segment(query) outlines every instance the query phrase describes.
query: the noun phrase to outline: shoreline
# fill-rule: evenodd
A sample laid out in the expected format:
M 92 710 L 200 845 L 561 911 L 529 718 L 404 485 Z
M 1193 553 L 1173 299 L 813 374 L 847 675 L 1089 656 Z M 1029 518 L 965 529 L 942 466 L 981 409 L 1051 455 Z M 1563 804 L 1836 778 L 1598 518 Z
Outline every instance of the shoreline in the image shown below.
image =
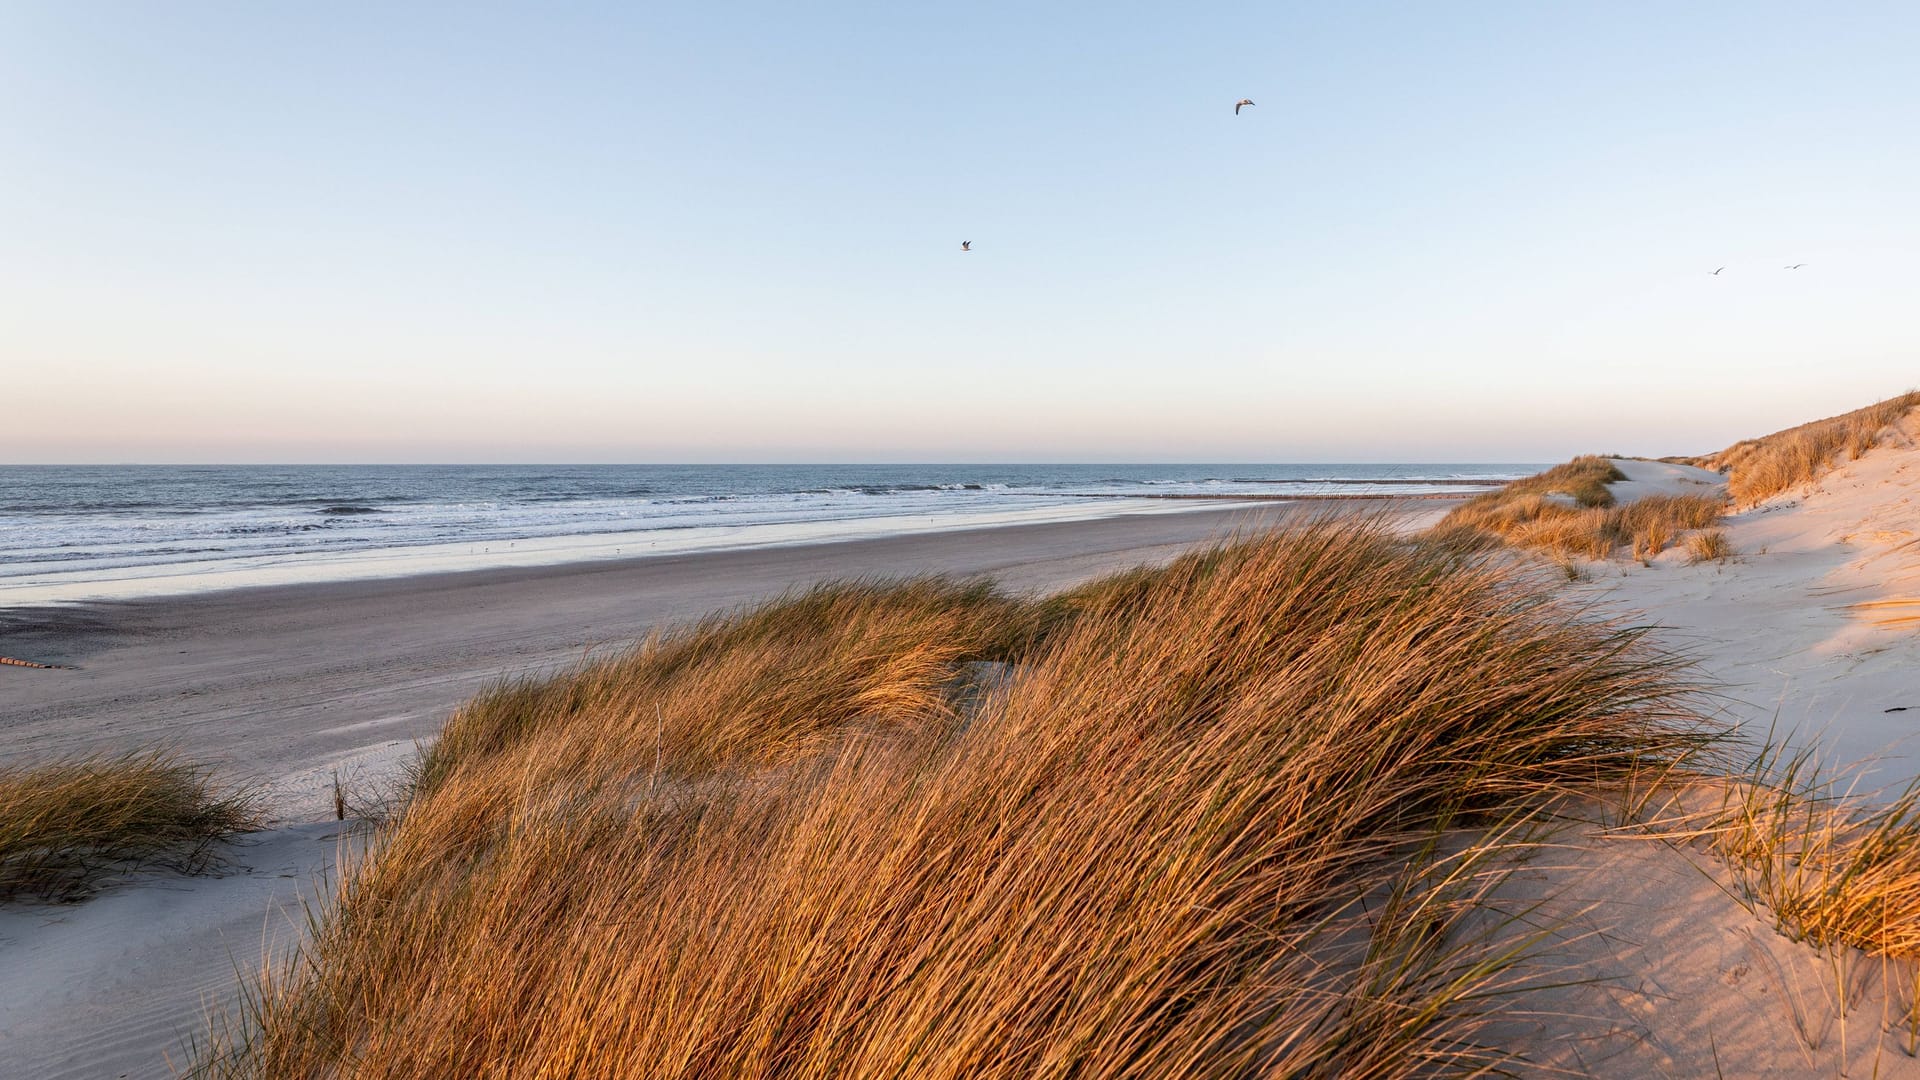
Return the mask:
M 1131 466 L 1127 465 L 923 466 L 287 466 L 155 467 L 149 484 L 125 472 L 0 466 L 18 528 L 0 532 L 0 607 L 187 594 L 232 586 L 393 577 L 442 570 L 516 566 L 911 534 L 1297 500 L 1419 498 L 1493 488 L 1528 466 L 1439 462 L 1431 465 Z
M 663 557 L 945 534 L 1048 524 L 1070 524 L 1149 514 L 1184 514 L 1294 500 L 1256 493 L 1245 496 L 1205 495 L 1091 496 L 1113 504 L 1104 508 L 1081 502 L 1073 509 L 1005 511 L 996 514 L 924 516 L 916 514 L 779 523 L 766 522 L 413 543 L 201 561 L 187 560 L 92 570 L 58 571 L 36 578 L 0 580 L 0 613 L 24 608 L 187 597 L 232 589 L 399 579 L 435 574 L 510 568 L 540 568 Z M 1194 499 L 1219 504 L 1213 508 L 1166 502 L 1170 499 Z M 1356 500 L 1383 498 L 1374 493 L 1356 493 Z
M 831 578 L 931 575 L 992 578 L 1009 591 L 1051 590 L 1124 567 L 1163 561 L 1193 546 L 1329 508 L 1317 503 L 1229 507 L 1171 514 L 1137 513 L 1096 519 L 531 566 L 454 570 L 385 578 L 232 588 L 186 595 L 0 608 L 0 655 L 59 666 L 48 671 L 0 665 L 0 757 L 24 761 L 163 743 L 234 778 L 268 782 L 276 818 L 299 822 L 329 817 L 331 773 L 382 775 L 419 740 L 433 736 L 452 709 L 491 681 L 553 672 L 594 654 L 637 642 L 653 631 Z M 1418 518 L 1438 513 L 1431 500 L 1407 504 Z M 1391 505 L 1369 500 L 1365 513 L 1393 513 Z

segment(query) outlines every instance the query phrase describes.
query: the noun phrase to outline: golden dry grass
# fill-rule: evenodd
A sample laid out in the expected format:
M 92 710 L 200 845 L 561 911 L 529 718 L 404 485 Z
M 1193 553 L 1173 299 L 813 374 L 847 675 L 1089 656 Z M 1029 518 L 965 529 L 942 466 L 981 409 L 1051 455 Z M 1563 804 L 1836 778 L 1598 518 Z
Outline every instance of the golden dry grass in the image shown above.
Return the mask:
M 1857 458 L 1882 441 L 1920 405 L 1920 391 L 1914 391 L 1835 417 L 1815 421 L 1760 438 L 1745 440 L 1715 454 L 1691 460 L 1696 464 L 1728 473 L 1728 492 L 1738 507 L 1752 506 L 1825 475 L 1843 461 Z
M 1605 559 L 1625 545 L 1635 559 L 1650 559 L 1685 539 L 1690 531 L 1716 526 L 1725 510 L 1717 501 L 1703 496 L 1652 497 L 1619 507 L 1605 485 L 1622 477 L 1607 458 L 1589 454 L 1479 496 L 1452 510 L 1435 529 L 1436 535 L 1456 544 L 1503 542 L 1547 553 L 1557 559 Z M 1856 411 L 1743 442 L 1711 456 L 1661 458 L 1665 462 L 1700 466 L 1728 473 L 1728 494 L 1736 506 L 1747 507 L 1826 474 L 1844 458 L 1856 458 L 1892 435 L 1920 405 L 1919 390 Z
M 422 762 L 420 784 L 431 791 L 464 766 L 487 769 L 494 754 L 538 742 L 553 744 L 528 783 L 542 783 L 582 766 L 582 754 L 655 764 L 666 779 L 707 775 L 731 767 L 766 767 L 801 756 L 858 725 L 877 730 L 946 724 L 952 720 L 947 691 L 960 663 L 1006 659 L 1041 631 L 1031 606 L 999 595 L 987 584 L 924 579 L 902 584 L 850 582 L 822 586 L 745 612 L 710 617 L 686 631 L 653 639 L 626 653 L 587 664 L 563 679 L 513 681 L 487 690 L 456 712 Z M 590 738 L 574 738 L 581 724 L 590 729 Z
M 1818 775 L 1807 752 L 1791 755 L 1771 745 L 1745 775 L 1706 783 L 1704 790 L 1715 793 L 1704 805 L 1698 798 L 1653 825 L 1672 838 L 1703 841 L 1732 868 L 1740 895 L 1763 910 L 1783 934 L 1796 941 L 1859 948 L 1872 955 L 1920 961 L 1920 788 L 1911 786 L 1887 801 L 1841 789 L 1837 777 Z
M 1436 538 L 1458 545 L 1501 542 L 1545 553 L 1559 560 L 1607 558 L 1625 546 L 1637 560 L 1656 557 L 1691 531 L 1717 526 L 1724 510 L 1719 499 L 1698 495 L 1652 495 L 1623 505 L 1617 504 L 1605 484 L 1622 476 L 1607 458 L 1585 456 L 1467 501 L 1447 514 L 1432 530 Z
M 1609 458 L 1597 455 L 1583 455 L 1534 475 L 1511 482 L 1494 494 L 1504 494 L 1510 499 L 1532 496 L 1565 496 L 1581 508 L 1601 508 L 1612 506 L 1615 500 L 1606 485 L 1626 478 Z M 1487 497 L 1482 496 L 1470 501 L 1469 505 L 1480 502 Z
M 1718 528 L 1694 533 L 1687 537 L 1688 560 L 1691 565 L 1709 561 L 1722 561 L 1732 558 L 1735 553 L 1724 531 Z
M 206 771 L 158 750 L 111 756 L 98 756 L 0 768 L 0 901 L 24 898 L 66 901 L 82 898 L 107 878 L 142 866 L 157 865 L 189 871 L 204 866 L 210 843 L 258 826 L 257 797 L 249 791 L 216 789 Z
M 1443 544 L 1396 540 L 1377 523 L 1321 521 L 1031 604 L 937 582 L 838 587 L 659 638 L 634 654 L 549 681 L 495 690 L 456 717 L 417 794 L 352 874 L 301 959 L 260 987 L 246 1016 L 215 1032 L 198 1070 L 229 1077 L 1078 1076 L 1408 1075 L 1493 1068 L 1501 1055 L 1473 1036 L 1512 978 L 1513 952 L 1456 933 L 1497 875 L 1483 845 L 1443 857 L 1431 841 L 1447 825 L 1517 812 L 1545 791 L 1687 759 L 1709 737 L 1687 709 L 1680 671 L 1633 632 L 1581 618 L 1536 580 Z M 947 695 L 969 659 L 1010 660 L 1010 675 L 967 710 Z

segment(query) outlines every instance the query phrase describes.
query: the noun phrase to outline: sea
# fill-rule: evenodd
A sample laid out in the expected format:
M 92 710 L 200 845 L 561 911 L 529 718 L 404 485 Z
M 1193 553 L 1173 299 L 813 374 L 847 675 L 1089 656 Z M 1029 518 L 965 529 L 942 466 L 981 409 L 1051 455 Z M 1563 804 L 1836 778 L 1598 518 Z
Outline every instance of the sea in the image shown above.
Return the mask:
M 244 465 L 0 466 L 0 607 L 178 594 L 237 586 L 370 578 L 449 570 L 539 565 L 1149 513 L 1179 513 L 1243 500 L 1350 494 L 1422 494 L 1469 491 L 1539 470 L 1530 463 L 1444 463 L 1440 464 L 466 465 Z

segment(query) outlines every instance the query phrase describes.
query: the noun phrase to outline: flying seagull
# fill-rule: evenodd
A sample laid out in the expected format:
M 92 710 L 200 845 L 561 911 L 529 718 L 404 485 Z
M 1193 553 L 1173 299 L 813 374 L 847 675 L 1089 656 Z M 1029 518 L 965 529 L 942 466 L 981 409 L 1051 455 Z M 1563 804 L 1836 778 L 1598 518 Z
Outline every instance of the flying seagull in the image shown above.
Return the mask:
M 963 241 L 961 245 L 961 250 L 964 252 L 970 251 L 970 247 L 971 241 Z
M 1235 114 L 1238 115 L 1243 106 L 1251 106 L 1257 104 L 1250 99 L 1241 99 L 1235 103 L 1234 108 Z
M 1726 268 L 1723 266 L 1710 273 L 1710 276 L 1717 276 Z
M 1802 263 L 1796 263 L 1783 268 L 1790 270 L 1796 270 L 1808 264 Z

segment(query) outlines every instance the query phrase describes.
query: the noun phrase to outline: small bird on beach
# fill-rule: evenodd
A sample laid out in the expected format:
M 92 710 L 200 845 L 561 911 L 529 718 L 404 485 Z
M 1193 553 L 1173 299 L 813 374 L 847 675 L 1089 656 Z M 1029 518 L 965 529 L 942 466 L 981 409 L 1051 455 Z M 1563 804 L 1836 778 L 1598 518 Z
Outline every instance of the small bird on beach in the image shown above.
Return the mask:
M 963 241 L 961 245 L 961 250 L 964 252 L 970 251 L 971 241 Z
M 1723 266 L 1710 273 L 1710 276 L 1718 276 L 1726 268 Z
M 1784 269 L 1791 270 L 1796 270 L 1808 264 L 1802 263 L 1797 263 L 1784 267 Z
M 1251 106 L 1257 104 L 1250 99 L 1241 99 L 1235 103 L 1234 108 L 1235 115 L 1239 115 L 1240 111 L 1243 106 Z

